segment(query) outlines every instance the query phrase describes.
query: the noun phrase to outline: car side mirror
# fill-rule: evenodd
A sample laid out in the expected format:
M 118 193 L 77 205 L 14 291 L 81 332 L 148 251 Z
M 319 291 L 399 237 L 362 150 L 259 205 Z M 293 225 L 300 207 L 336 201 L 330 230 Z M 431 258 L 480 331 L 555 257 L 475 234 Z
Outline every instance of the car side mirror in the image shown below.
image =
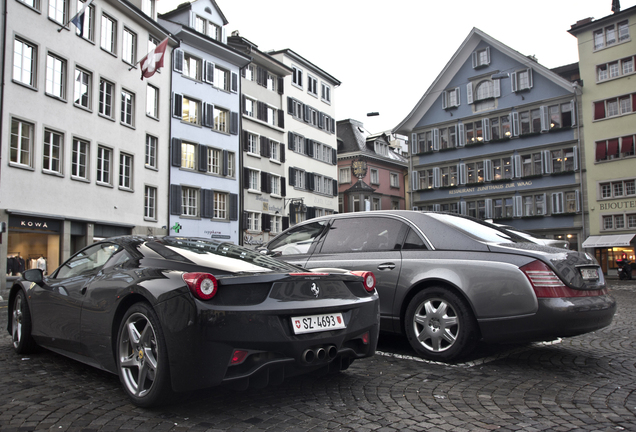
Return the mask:
M 27 281 L 35 283 L 39 285 L 43 283 L 44 278 L 42 269 L 37 268 L 35 269 L 26 270 L 26 271 L 22 273 L 22 278 Z

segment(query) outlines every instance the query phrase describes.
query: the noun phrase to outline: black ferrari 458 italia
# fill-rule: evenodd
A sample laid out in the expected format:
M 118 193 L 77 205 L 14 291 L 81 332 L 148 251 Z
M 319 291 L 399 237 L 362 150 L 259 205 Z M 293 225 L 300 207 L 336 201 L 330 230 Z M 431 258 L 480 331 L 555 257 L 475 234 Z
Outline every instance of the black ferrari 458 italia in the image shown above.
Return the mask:
M 379 302 L 373 274 L 369 272 L 323 271 L 309 271 L 233 244 L 197 238 L 124 236 L 105 240 L 91 245 L 74 255 L 46 278 L 39 269 L 28 270 L 10 289 L 8 327 L 16 353 L 27 353 L 40 346 L 104 370 L 118 374 L 125 390 L 138 406 L 151 406 L 170 401 L 175 393 L 232 383 L 233 388 L 259 387 L 282 381 L 285 377 L 313 371 L 337 371 L 346 369 L 352 361 L 375 354 L 379 328 Z

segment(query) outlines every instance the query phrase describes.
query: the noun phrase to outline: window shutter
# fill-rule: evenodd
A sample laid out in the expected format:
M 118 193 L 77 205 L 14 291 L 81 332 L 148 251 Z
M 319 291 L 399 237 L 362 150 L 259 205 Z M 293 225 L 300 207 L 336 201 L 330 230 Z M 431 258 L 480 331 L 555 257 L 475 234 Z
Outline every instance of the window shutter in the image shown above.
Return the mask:
M 229 219 L 232 221 L 237 221 L 238 219 L 238 195 L 236 194 L 229 194 Z
M 249 133 L 245 130 L 243 130 L 242 137 L 243 137 L 243 141 L 242 150 L 246 152 L 249 150 Z
M 294 148 L 294 133 L 292 132 L 288 132 L 288 149 L 292 150 L 293 152 Z
M 281 189 L 280 189 L 282 198 L 283 197 L 286 197 L 286 179 L 285 177 L 281 177 L 280 181 L 280 185 Z
M 578 169 L 578 149 L 577 147 L 573 147 L 573 167 L 576 172 Z
M 412 133 L 411 136 L 411 154 L 414 155 L 418 153 L 417 148 L 418 143 L 417 140 L 417 135 L 416 133 Z
M 494 97 L 497 98 L 501 97 L 501 80 L 499 79 L 495 79 L 494 81 L 493 79 L 494 91 Z
M 478 59 L 477 52 L 475 51 L 473 52 L 472 53 L 472 67 L 475 68 L 478 66 Z
M 311 117 L 310 106 L 306 105 L 304 105 L 304 115 L 303 119 L 305 122 L 309 122 Z
M 238 74 L 234 72 L 231 72 L 231 92 L 236 93 L 238 93 Z
M 204 103 L 203 105 L 204 109 L 203 118 L 203 126 L 210 127 L 214 127 L 214 105 L 208 103 Z
M 491 136 L 490 119 L 486 117 L 483 121 L 483 129 L 484 141 L 488 142 L 489 141 L 491 140 Z
M 572 126 L 574 126 L 577 124 L 576 120 L 577 118 L 576 101 L 572 99 L 570 103 L 571 111 Z
M 288 169 L 289 181 L 289 185 L 291 186 L 295 186 L 295 170 L 293 167 L 289 167 Z
M 580 192 L 579 190 L 575 190 L 575 199 L 576 211 L 577 213 L 581 212 L 581 199 Z
M 201 218 L 213 218 L 214 193 L 212 190 L 206 189 L 202 189 L 201 194 L 202 201 L 201 206 Z
M 550 152 L 549 150 L 546 150 L 542 152 L 543 164 L 544 165 L 543 169 L 543 173 L 547 174 L 551 174 L 552 172 L 552 168 Z
M 419 189 L 418 180 L 418 172 L 416 171 L 412 171 L 411 174 L 411 183 L 412 191 L 415 191 Z
M 233 135 L 238 135 L 238 126 L 239 120 L 238 113 L 236 112 L 230 112 L 230 134 Z
M 175 215 L 182 215 L 181 202 L 182 202 L 181 197 L 181 186 L 172 184 L 170 186 L 170 214 Z
M 262 212 L 261 217 L 261 229 L 264 231 L 271 231 L 271 222 L 270 215 Z
M 204 68 L 205 72 L 205 76 L 204 78 L 207 83 L 214 85 L 214 71 L 215 67 L 214 63 L 207 61 L 205 61 Z
M 491 219 L 492 217 L 492 199 L 488 198 L 489 199 L 485 199 L 485 218 L 487 219 Z
M 270 151 L 269 146 L 269 140 L 268 138 L 264 136 L 260 136 L 260 154 L 261 156 L 269 158 Z
M 228 150 L 223 150 L 222 153 L 222 159 L 223 157 L 222 164 L 222 174 L 223 176 L 227 176 L 229 171 L 229 154 Z
M 513 72 L 510 74 L 511 82 L 511 90 L 512 92 L 516 92 L 517 90 L 517 72 Z
M 173 117 L 181 119 L 182 117 L 182 109 L 183 97 L 182 95 L 177 93 L 173 93 Z
M 183 68 L 184 54 L 183 50 L 179 49 L 175 49 L 174 52 L 173 59 L 174 57 L 173 67 L 174 71 L 181 73 L 183 73 Z
M 198 171 L 201 172 L 207 172 L 208 150 L 207 146 L 199 144 L 197 147 L 198 147 L 198 152 L 197 156 L 198 160 Z
M 490 160 L 484 160 L 484 173 L 485 181 L 488 182 L 492 181 L 493 174 L 492 165 L 492 161 Z
M 260 188 L 261 192 L 268 193 L 270 193 L 270 186 L 268 180 L 269 173 L 265 172 L 266 171 L 261 171 L 261 183 Z
M 514 198 L 513 203 L 513 217 L 522 217 L 523 213 L 523 203 L 522 196 L 518 195 L 517 195 L 512 198 Z
M 291 97 L 287 97 L 287 113 L 293 115 L 294 113 L 294 103 L 292 98 Z
M 490 58 L 490 47 L 486 47 L 486 63 L 489 65 L 491 61 Z
M 456 99 L 456 105 L 454 106 L 458 106 L 461 105 L 461 92 L 459 87 L 457 87 L 456 89 L 455 87 Z
M 549 115 L 548 107 L 546 106 L 542 106 L 540 107 L 541 127 L 541 131 L 548 131 L 550 122 Z
M 333 195 L 334 197 L 338 196 L 338 181 L 334 179 L 333 180 L 332 179 L 333 183 L 332 189 L 333 187 Z
M 526 71 L 528 71 L 528 88 L 532 88 L 533 86 L 533 72 L 532 68 L 530 68 Z
M 285 115 L 283 110 L 279 109 L 277 110 L 278 116 L 278 127 L 283 128 L 285 123 L 284 120 Z
M 280 161 L 281 163 L 285 163 L 286 158 L 285 157 L 285 145 L 282 143 L 280 143 Z
M 522 169 L 521 156 L 517 154 L 513 156 L 513 160 L 514 168 L 513 174 L 514 178 L 521 178 L 522 176 Z
M 285 230 L 288 228 L 289 228 L 289 220 L 290 220 L 289 216 L 283 216 L 282 219 L 282 229 Z
M 457 143 L 457 147 L 464 147 L 465 145 L 466 140 L 465 135 L 465 131 L 463 123 L 459 123 L 458 126 Z
M 289 219 L 293 221 L 297 220 L 296 219 L 296 205 L 294 204 L 290 204 L 289 207 Z
M 442 108 L 445 109 L 447 108 L 447 96 L 448 91 L 443 91 L 441 95 L 442 103 Z
M 459 206 L 461 216 L 462 215 L 466 215 L 467 213 L 466 206 L 466 202 L 464 201 L 460 201 Z
M 467 93 L 467 102 L 468 104 L 472 104 L 473 102 L 473 87 L 472 83 L 469 82 L 466 87 Z
M 519 113 L 515 111 L 516 112 L 512 112 L 511 119 L 512 117 L 512 135 L 515 136 L 519 136 L 519 128 L 520 130 L 519 123 Z
M 460 185 L 465 185 L 467 181 L 467 168 L 465 163 L 461 162 L 460 164 L 459 162 L 459 181 Z
M 433 187 L 435 188 L 439 188 L 441 184 L 441 172 L 439 167 L 434 167 L 433 170 Z
M 337 165 L 338 160 L 337 159 L 337 151 L 334 147 L 334 149 L 332 149 L 332 165 Z
M 179 167 L 181 166 L 182 148 L 181 149 L 182 144 L 182 140 L 178 138 L 172 138 L 171 152 L 172 166 Z
M 555 193 L 551 194 L 552 202 L 552 213 L 555 214 L 562 213 L 562 194 L 560 191 L 559 193 Z
M 250 187 L 250 178 L 249 174 L 250 170 L 246 167 L 243 167 L 243 185 L 244 189 L 249 189 Z
M 278 88 L 277 86 L 278 94 L 282 95 L 283 93 L 284 95 L 284 80 L 282 77 L 278 77 Z
M 434 204 L 433 207 L 433 211 L 438 212 L 442 209 L 440 208 L 440 204 Z
M 314 180 L 314 174 L 310 172 L 305 172 L 305 189 L 312 191 L 313 191 L 315 190 L 314 185 L 315 187 Z
M 434 151 L 438 151 L 439 149 L 439 129 L 435 128 L 434 130 L 433 128 L 433 149 Z

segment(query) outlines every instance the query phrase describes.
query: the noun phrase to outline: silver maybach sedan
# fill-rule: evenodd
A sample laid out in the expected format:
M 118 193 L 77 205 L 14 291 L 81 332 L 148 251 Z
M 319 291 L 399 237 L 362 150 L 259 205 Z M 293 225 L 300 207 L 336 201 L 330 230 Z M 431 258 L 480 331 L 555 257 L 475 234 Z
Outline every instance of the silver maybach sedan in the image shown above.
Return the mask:
M 290 227 L 267 244 L 267 252 L 289 262 L 308 268 L 340 268 L 371 271 L 375 274 L 380 298 L 381 331 L 405 334 L 414 350 L 423 357 L 435 360 L 448 361 L 468 354 L 479 340 L 490 342 L 513 342 L 547 340 L 590 332 L 610 325 L 616 310 L 615 300 L 609 295 L 602 272 L 596 260 L 590 254 L 537 244 L 510 231 L 476 219 L 454 214 L 408 211 L 373 211 L 326 216 L 309 220 Z

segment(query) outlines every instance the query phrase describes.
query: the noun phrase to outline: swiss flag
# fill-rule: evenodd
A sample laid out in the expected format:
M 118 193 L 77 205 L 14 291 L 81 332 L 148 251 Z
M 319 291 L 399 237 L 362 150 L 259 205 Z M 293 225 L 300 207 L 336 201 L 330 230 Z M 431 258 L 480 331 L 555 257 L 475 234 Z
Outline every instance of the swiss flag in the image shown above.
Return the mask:
M 163 67 L 163 62 L 164 56 L 168 41 L 168 36 L 164 40 L 151 51 L 140 61 L 141 65 L 141 79 L 143 80 L 144 77 L 149 78 L 154 75 L 154 74 L 159 68 Z

